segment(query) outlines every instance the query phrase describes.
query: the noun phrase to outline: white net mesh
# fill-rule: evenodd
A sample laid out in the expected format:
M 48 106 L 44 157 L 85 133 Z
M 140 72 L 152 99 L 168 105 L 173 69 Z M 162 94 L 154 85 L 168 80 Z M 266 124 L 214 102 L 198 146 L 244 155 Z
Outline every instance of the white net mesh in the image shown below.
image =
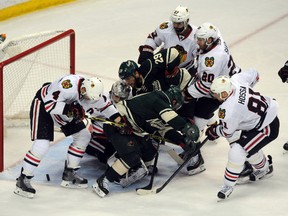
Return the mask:
M 66 37 L 47 46 L 44 46 L 37 50 L 22 58 L 18 59 L 10 64 L 6 65 L 3 70 L 3 74 L 4 84 L 3 88 L 4 98 L 4 123 L 6 127 L 29 125 L 29 111 L 31 102 L 37 91 L 45 82 L 50 82 L 56 80 L 62 75 L 70 73 L 70 37 Z M 0 45 L 0 61 L 2 62 L 18 54 L 36 46 L 64 32 L 62 31 L 50 31 L 25 36 L 5 42 Z

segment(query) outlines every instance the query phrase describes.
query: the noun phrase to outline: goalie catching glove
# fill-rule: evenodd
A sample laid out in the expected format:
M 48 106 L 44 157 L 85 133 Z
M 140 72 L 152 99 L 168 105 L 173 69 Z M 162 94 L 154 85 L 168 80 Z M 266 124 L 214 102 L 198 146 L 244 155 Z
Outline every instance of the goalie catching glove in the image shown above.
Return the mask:
M 184 127 L 181 131 L 182 132 L 184 136 L 184 140 L 185 144 L 184 146 L 180 146 L 184 149 L 185 152 L 189 152 L 191 153 L 195 151 L 196 147 L 196 143 L 199 138 L 199 130 L 197 126 L 190 123 L 186 123 Z
M 77 121 L 78 120 L 83 120 L 85 115 L 85 111 L 81 105 L 77 102 L 76 101 L 70 104 L 66 104 L 63 111 L 63 114 L 67 115 L 70 118 L 72 118 Z

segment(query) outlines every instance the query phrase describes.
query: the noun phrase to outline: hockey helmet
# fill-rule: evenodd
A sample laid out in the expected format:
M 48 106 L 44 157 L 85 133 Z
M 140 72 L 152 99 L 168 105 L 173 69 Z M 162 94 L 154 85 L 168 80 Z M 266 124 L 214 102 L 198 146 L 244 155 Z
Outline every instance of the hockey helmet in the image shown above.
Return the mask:
M 178 110 L 182 105 L 184 102 L 184 98 L 181 91 L 179 86 L 170 85 L 172 86 L 166 91 L 165 92 L 165 93 L 169 99 L 172 107 L 174 110 Z
M 195 37 L 196 41 L 199 37 L 199 39 L 204 39 L 208 47 L 212 44 L 219 39 L 219 33 L 217 28 L 212 24 L 207 22 L 208 23 L 204 23 L 198 27 L 195 33 Z M 209 43 L 208 40 L 210 38 L 212 38 L 212 42 Z
M 180 5 L 176 7 L 176 8 L 172 13 L 170 19 L 173 23 L 182 23 L 183 21 L 183 27 L 181 28 L 174 28 L 177 33 L 181 33 L 182 32 L 187 28 L 189 20 L 190 14 L 188 8 Z
M 227 76 L 218 76 L 220 77 L 215 78 L 212 83 L 210 87 L 210 93 L 211 91 L 212 95 L 216 93 L 221 100 L 225 100 L 232 92 L 233 91 L 232 84 L 229 77 Z
M 175 47 L 172 47 L 167 49 L 166 60 L 166 67 L 165 76 L 169 78 L 169 77 L 173 77 L 179 72 L 179 68 L 178 67 L 180 63 L 180 55 L 178 51 Z
M 131 60 L 127 60 L 127 61 L 121 63 L 120 67 L 119 68 L 118 74 L 120 79 L 122 79 L 122 80 L 134 75 L 134 73 L 137 69 L 138 71 L 138 66 L 135 62 Z
M 121 80 L 114 82 L 111 88 L 111 94 L 116 96 L 120 98 L 122 100 L 124 100 L 128 98 L 131 92 L 131 88 L 124 80 Z
M 81 94 L 84 96 L 85 96 L 91 100 L 99 100 L 100 97 L 102 97 L 104 88 L 102 81 L 98 78 L 97 77 L 94 77 L 90 78 L 85 78 L 82 83 L 81 85 L 81 89 L 83 87 L 85 88 L 85 92 Z

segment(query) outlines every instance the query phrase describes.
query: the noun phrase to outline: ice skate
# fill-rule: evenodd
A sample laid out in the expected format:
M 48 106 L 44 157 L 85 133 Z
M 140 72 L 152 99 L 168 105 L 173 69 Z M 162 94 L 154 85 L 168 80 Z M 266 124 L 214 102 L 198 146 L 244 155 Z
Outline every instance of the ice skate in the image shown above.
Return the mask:
M 202 172 L 206 170 L 205 166 L 204 165 L 204 160 L 200 152 L 196 155 L 197 156 L 192 157 L 190 161 L 188 163 L 187 167 L 188 175 L 195 175 Z
M 217 197 L 222 200 L 228 198 L 231 194 L 233 191 L 233 187 L 231 186 L 223 185 L 221 190 L 218 192 Z
M 109 186 L 110 182 L 109 181 L 106 177 L 107 176 L 103 175 L 101 177 L 97 179 L 95 184 L 92 185 L 93 190 L 95 191 L 98 196 L 102 198 L 106 196 L 109 192 Z
M 267 169 L 265 170 L 256 170 L 251 174 L 250 175 L 250 181 L 255 182 L 253 181 L 261 180 L 272 177 L 273 169 L 272 158 L 269 154 L 267 157 L 268 157 L 268 161 L 269 165 Z
M 30 183 L 30 178 L 31 180 L 32 176 L 27 176 L 23 174 L 22 174 L 15 180 L 17 180 L 16 185 L 16 189 L 14 191 L 15 194 L 28 198 L 33 199 L 36 192 L 36 190 L 32 187 Z
M 65 168 L 62 176 L 62 180 L 61 185 L 62 187 L 71 188 L 86 188 L 88 187 L 88 183 L 87 179 L 81 177 L 75 172 L 80 168 L 69 168 L 68 169 L 67 164 L 65 161 Z
M 253 172 L 253 168 L 251 164 L 247 161 L 246 161 L 244 165 L 244 167 L 240 174 L 239 175 L 238 179 L 237 180 L 236 184 L 241 185 L 239 184 L 244 184 L 250 181 L 250 174 L 254 173 Z

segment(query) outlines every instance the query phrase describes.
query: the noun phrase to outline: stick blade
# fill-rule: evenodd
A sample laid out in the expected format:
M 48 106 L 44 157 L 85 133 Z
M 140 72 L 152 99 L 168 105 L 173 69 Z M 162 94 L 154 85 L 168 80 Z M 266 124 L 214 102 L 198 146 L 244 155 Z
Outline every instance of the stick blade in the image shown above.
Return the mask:
M 136 188 L 136 193 L 139 195 L 145 195 L 152 194 L 156 193 L 156 191 L 152 189 L 148 189 L 141 188 L 137 189 Z

